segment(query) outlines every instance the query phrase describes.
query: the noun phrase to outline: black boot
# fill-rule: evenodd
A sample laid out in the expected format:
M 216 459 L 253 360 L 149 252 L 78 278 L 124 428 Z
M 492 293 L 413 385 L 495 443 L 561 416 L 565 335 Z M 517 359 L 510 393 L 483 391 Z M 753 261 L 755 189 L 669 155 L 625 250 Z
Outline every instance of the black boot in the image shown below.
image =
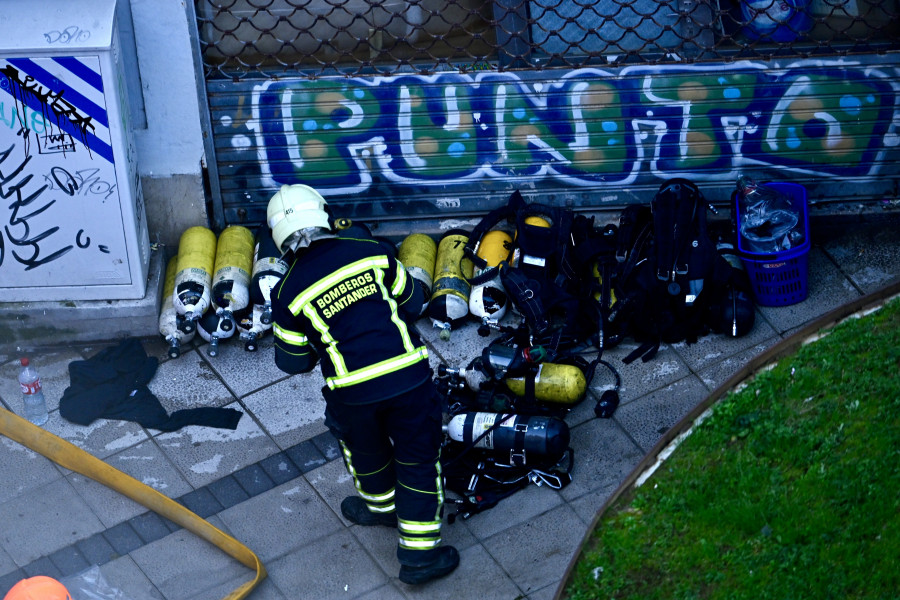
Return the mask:
M 376 526 L 397 527 L 397 520 L 396 513 L 377 513 L 370 511 L 364 500 L 357 496 L 351 496 L 344 499 L 341 504 L 341 512 L 344 517 L 352 523 L 364 526 Z
M 426 565 L 414 567 L 412 566 L 402 565 L 399 574 L 399 579 L 406 584 L 414 585 L 423 584 L 429 581 L 445 576 L 453 571 L 459 564 L 459 554 L 456 548 L 452 546 L 442 546 L 437 549 L 437 556 L 434 561 Z

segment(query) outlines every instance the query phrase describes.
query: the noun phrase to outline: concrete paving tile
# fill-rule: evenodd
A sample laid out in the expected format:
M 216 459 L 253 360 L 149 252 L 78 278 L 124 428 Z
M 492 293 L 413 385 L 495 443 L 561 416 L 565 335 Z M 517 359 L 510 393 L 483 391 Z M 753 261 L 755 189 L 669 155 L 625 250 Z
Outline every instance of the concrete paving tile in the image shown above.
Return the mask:
M 183 354 L 177 359 L 160 364 L 154 377 L 148 384 L 148 388 L 158 399 L 168 413 L 181 409 L 203 407 L 220 407 L 232 403 L 235 399 L 231 392 L 226 388 L 206 361 L 200 357 L 197 350 L 192 350 Z
M 112 466 L 171 498 L 175 498 L 189 491 L 191 487 L 160 449 L 153 439 L 118 453 L 105 461 Z
M 43 427 L 48 431 L 60 437 L 100 459 L 105 459 L 123 450 L 137 445 L 149 439 L 147 433 L 139 424 L 129 421 L 101 419 L 96 420 L 88 425 L 81 425 L 70 422 L 60 417 L 57 413 L 53 413 L 50 419 Z
M 478 540 L 484 540 L 502 531 L 532 519 L 537 516 L 560 505 L 563 501 L 558 491 L 546 487 L 529 484 L 518 492 L 504 499 L 495 507 L 477 514 L 465 521 L 466 526 Z
M 153 338 L 143 338 L 141 341 L 144 349 L 148 356 L 156 357 L 160 364 L 172 360 L 179 360 L 180 357 L 173 359 L 168 355 L 169 344 L 160 336 Z M 181 353 L 183 354 L 194 348 L 194 344 L 190 341 L 187 341 L 180 346 Z
M 735 338 L 725 334 L 710 334 L 702 337 L 692 344 L 681 342 L 673 345 L 674 349 L 694 373 L 696 373 L 720 362 L 725 358 L 743 352 L 749 348 L 757 348 L 768 340 L 778 338 L 778 334 L 766 320 L 757 312 L 753 329 L 745 335 Z
M 241 402 L 256 418 L 280 448 L 285 449 L 315 436 L 327 430 L 324 424 L 325 403 L 321 393 L 324 381 L 318 368 L 311 372 L 293 376 L 244 397 Z
M 285 454 L 290 457 L 291 461 L 304 473 L 308 472 L 323 465 L 331 459 L 327 459 L 311 439 L 300 443 L 290 447 L 285 450 Z
M 148 511 L 130 519 L 128 522 L 145 544 L 150 543 L 162 538 L 171 533 L 165 522 L 164 518 L 152 511 Z
M 444 577 L 420 586 L 410 586 L 397 581 L 396 586 L 411 600 L 457 600 L 461 598 L 471 598 L 481 600 L 510 600 L 523 597 L 520 589 L 489 552 L 480 544 L 466 549 L 460 552 L 460 565 L 456 570 Z M 518 544 L 524 549 L 524 545 Z
M 262 467 L 258 464 L 254 463 L 234 472 L 232 475 L 249 495 L 255 496 L 275 487 L 275 484 Z
M 296 591 L 291 595 L 285 595 L 276 585 L 271 578 L 267 577 L 254 588 L 249 597 L 253 600 L 285 600 L 295 598 L 304 597 Z M 248 581 L 252 581 L 252 577 L 245 576 L 218 585 L 184 600 L 220 600 Z
M 680 380 L 665 388 L 620 405 L 614 418 L 619 422 L 631 438 L 639 444 L 644 453 L 649 452 L 666 431 L 677 423 L 708 395 L 708 390 L 697 377 L 693 376 Z
M 771 307 L 758 307 L 758 311 L 763 317 L 777 332 L 781 333 L 804 324 L 825 313 L 860 296 L 859 292 L 841 273 L 827 256 L 820 249 L 813 247 L 809 253 L 808 298 L 800 303 L 787 306 Z
M 380 588 L 371 591 L 358 597 L 358 600 L 405 600 L 405 596 L 391 583 Z
M 62 349 L 54 351 L 24 352 L 17 354 L 0 366 L 0 397 L 12 411 L 21 416 L 23 412 L 21 388 L 18 383 L 18 376 L 21 369 L 19 358 L 24 357 L 29 357 L 31 364 L 37 371 L 41 379 L 42 387 L 49 411 L 58 409 L 59 401 L 69 384 L 68 366 L 71 361 L 83 359 L 81 355 L 73 349 Z
M 56 567 L 48 557 L 44 556 L 22 567 L 22 570 L 27 578 L 33 577 L 41 575 L 57 579 L 61 578 L 62 574 L 58 567 Z
M 197 492 L 203 491 L 211 494 L 220 504 L 224 508 L 229 508 L 247 500 L 250 496 L 240 485 L 233 476 L 229 475 L 216 480 Z
M 651 360 L 645 363 L 639 359 L 629 364 L 622 363 L 622 359 L 638 347 L 637 343 L 630 339 L 626 339 L 617 346 L 604 352 L 603 358 L 617 370 L 621 378 L 620 396 L 623 403 L 629 397 L 633 397 L 637 394 L 659 389 L 691 373 L 680 356 L 667 344 L 661 345 L 658 354 Z M 603 390 L 611 388 L 614 382 L 608 373 L 603 373 L 602 365 L 597 368 L 598 374 L 593 383 L 592 389 L 598 397 Z
M 235 537 L 239 539 L 249 547 L 265 562 L 288 554 L 345 528 L 341 521 L 331 508 L 316 492 L 310 484 L 302 478 L 282 485 L 222 512 L 218 515 Z
M 585 526 L 583 522 L 568 505 L 563 505 L 515 527 L 507 529 L 493 537 L 482 542 L 486 549 L 524 593 L 528 594 L 559 582 L 584 535 Z
M 103 578 L 110 587 L 120 592 L 125 599 L 132 600 L 167 600 L 149 580 L 131 558 L 126 556 L 100 566 L 100 571 Z
M 530 592 L 523 600 L 552 600 L 556 597 L 556 593 L 558 586 L 557 584 L 552 584 L 541 589 Z
M 572 481 L 560 491 L 561 496 L 568 501 L 619 484 L 645 455 L 645 451 L 635 444 L 615 418 L 611 419 L 598 419 L 575 427 L 572 431 L 572 438 L 570 444 L 574 452 L 574 466 L 572 472 Z
M 619 486 L 621 482 L 616 482 L 603 488 L 599 488 L 574 500 L 569 502 L 569 505 L 586 525 L 585 532 L 587 532 L 587 527 L 591 525 L 598 512 L 612 495 Z
M 467 366 L 473 359 L 480 356 L 484 348 L 492 341 L 499 337 L 499 333 L 493 330 L 488 337 L 482 337 L 478 335 L 478 324 L 473 320 L 465 323 L 458 329 L 452 330 L 449 341 L 440 339 L 440 330 L 433 327 L 430 318 L 420 318 L 416 323 L 416 328 L 423 340 L 428 345 L 430 353 L 435 354 L 437 359 L 451 368 L 458 368 Z
M 177 467 L 191 486 L 199 488 L 279 451 L 278 447 L 273 442 L 248 415 L 243 415 L 235 430 L 198 426 L 187 426 L 177 431 L 159 434 L 155 439 L 160 448 Z M 236 403 L 231 408 L 241 409 Z
M 400 564 L 396 556 L 398 544 L 398 534 L 397 529 L 377 526 L 373 527 L 365 527 L 357 525 L 352 525 L 345 527 L 355 538 L 363 549 L 374 562 L 379 565 L 380 569 L 390 576 L 396 578 L 399 572 Z
M 146 511 L 145 507 L 123 495 L 105 486 L 77 473 L 71 473 L 66 477 L 81 497 L 89 506 L 105 527 L 111 527 L 125 521 Z
M 252 579 L 252 571 L 218 548 L 186 530 L 180 530 L 152 543 L 141 547 L 130 553 L 130 557 L 156 588 L 168 599 L 200 597 L 213 599 L 207 591 L 239 578 Z
M 338 440 L 334 437 L 330 431 L 327 431 L 317 435 L 310 440 L 317 450 L 324 456 L 326 460 L 332 460 L 343 457 Z
M 868 293 L 876 291 L 892 283 L 897 280 L 897 276 L 892 273 L 884 271 L 876 267 L 867 266 L 849 276 L 858 288 L 859 287 L 864 293 Z
M 179 503 L 183 504 L 187 509 L 204 519 L 217 514 L 224 509 L 224 505 L 220 503 L 208 487 L 203 487 L 182 496 L 178 499 Z M 229 475 L 226 479 L 230 478 Z
M 0 532 L 0 545 L 18 565 L 26 565 L 61 548 L 68 546 L 103 529 L 103 525 L 67 480 L 62 478 L 19 495 L 0 506 L 0 523 L 4 524 Z
M 51 562 L 59 569 L 60 573 L 63 577 L 68 577 L 81 572 L 90 567 L 90 563 L 75 545 L 70 545 L 54 552 L 49 555 Z
M 613 376 L 611 374 L 607 376 L 608 371 L 602 365 L 597 367 L 597 371 L 602 373 L 603 377 L 595 376 L 594 381 L 595 389 L 589 389 L 582 400 L 578 403 L 572 406 L 568 412 L 560 416 L 568 425 L 571 429 L 581 424 L 598 418 L 593 410 L 596 405 L 599 397 L 606 389 L 614 389 L 615 384 Z M 598 385 L 598 382 L 602 379 L 608 380 Z
M 383 572 L 349 531 L 342 529 L 327 537 L 317 539 L 304 548 L 267 563 L 269 576 L 280 590 L 302 591 L 303 596 L 320 600 L 340 599 L 351 600 L 383 587 L 389 580 L 388 575 Z
M 617 373 L 621 383 L 621 369 L 626 366 L 617 360 L 609 361 L 605 355 L 603 361 L 611 365 L 615 372 L 603 364 L 597 364 L 593 378 L 588 383 L 588 388 L 582 400 L 569 407 L 569 412 L 565 413 L 562 418 L 572 427 L 596 418 L 594 408 L 600 396 L 604 391 L 615 389 Z M 597 352 L 580 355 L 589 362 L 595 358 Z
M 119 555 L 126 555 L 144 545 L 143 541 L 128 521 L 126 521 L 104 531 L 102 536 L 116 552 Z
M 842 271 L 865 293 L 872 292 L 897 279 L 900 269 L 900 230 L 894 221 L 864 226 L 860 224 L 846 229 L 842 235 L 830 237 L 822 241 L 821 247 L 840 267 Z
M 17 569 L 17 566 L 13 560 L 7 552 L 0 547 L 0 576 L 11 572 Z M 4 592 L 1 585 L 0 587 L 0 593 Z
M 259 463 L 260 466 L 273 482 L 277 486 L 299 477 L 302 473 L 299 467 L 295 465 L 286 452 L 281 452 L 265 459 Z
M 31 490 L 63 477 L 63 473 L 54 462 L 5 436 L 0 436 L 0 481 L 5 482 L 0 487 L 0 505 Z
M 467 525 L 467 520 L 458 517 L 453 523 L 449 522 L 449 513 L 455 510 L 445 498 L 444 516 L 441 531 L 442 539 L 442 543 L 446 545 L 452 545 L 461 551 L 473 545 L 478 543 L 478 541 Z
M 118 556 L 117 552 L 103 534 L 103 532 L 99 532 L 87 538 L 79 541 L 75 545 L 90 564 L 99 565 L 105 564 Z
M 352 478 L 347 471 L 343 460 L 335 459 L 318 468 L 306 473 L 304 477 L 319 496 L 326 502 L 333 512 L 345 526 L 350 526 L 351 522 L 344 520 L 340 512 L 340 504 L 345 497 L 356 494 L 355 486 Z
M 191 487 L 175 467 L 151 439 L 136 446 L 129 448 L 107 458 L 106 463 L 171 498 L 176 498 L 190 491 Z M 71 472 L 67 477 L 81 496 L 91 507 L 107 528 L 147 511 L 147 509 L 123 495 L 87 477 Z
M 726 381 L 735 373 L 742 368 L 753 358 L 781 341 L 782 337 L 772 337 L 748 349 L 731 356 L 722 359 L 699 372 L 699 376 L 710 392 L 715 390 Z
M 219 352 L 215 357 L 208 356 L 203 348 L 198 352 L 212 369 L 232 392 L 236 397 L 241 398 L 268 385 L 286 378 L 290 375 L 282 371 L 275 365 L 274 352 L 274 345 L 270 342 L 264 344 L 255 352 L 247 352 L 241 343 L 220 345 Z
M 5 594 L 18 582 L 28 577 L 22 569 L 17 569 L 0 575 L 0 593 Z

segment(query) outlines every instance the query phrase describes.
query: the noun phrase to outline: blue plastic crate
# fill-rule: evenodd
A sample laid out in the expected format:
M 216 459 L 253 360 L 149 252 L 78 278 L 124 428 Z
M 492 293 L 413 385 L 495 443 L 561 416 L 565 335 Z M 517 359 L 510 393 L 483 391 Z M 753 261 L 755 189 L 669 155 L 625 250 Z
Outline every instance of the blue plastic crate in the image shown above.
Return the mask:
M 802 244 L 789 250 L 768 254 L 761 254 L 747 251 L 741 244 L 742 236 L 738 235 L 738 253 L 747 271 L 752 285 L 755 302 L 761 306 L 785 306 L 798 303 L 808 298 L 808 255 L 810 248 L 810 237 L 808 220 L 807 195 L 805 187 L 799 184 L 786 182 L 770 182 L 763 185 L 773 188 L 790 196 L 794 210 L 798 212 L 804 229 L 804 240 Z M 740 232 L 740 213 L 736 195 L 734 208 L 736 216 L 737 231 Z

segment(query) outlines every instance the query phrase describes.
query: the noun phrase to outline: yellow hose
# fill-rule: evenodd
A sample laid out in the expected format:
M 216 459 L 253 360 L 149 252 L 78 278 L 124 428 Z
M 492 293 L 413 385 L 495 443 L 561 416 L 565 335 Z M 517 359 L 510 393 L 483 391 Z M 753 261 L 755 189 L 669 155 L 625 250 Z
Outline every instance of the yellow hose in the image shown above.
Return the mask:
M 240 600 L 246 598 L 250 593 L 267 575 L 265 568 L 258 558 L 249 548 L 178 503 L 143 483 L 118 470 L 65 440 L 4 409 L 0 409 L 0 433 L 40 454 L 62 466 L 92 479 L 128 497 L 216 546 L 244 565 L 256 571 L 256 578 L 241 585 L 226 596 L 222 600 Z

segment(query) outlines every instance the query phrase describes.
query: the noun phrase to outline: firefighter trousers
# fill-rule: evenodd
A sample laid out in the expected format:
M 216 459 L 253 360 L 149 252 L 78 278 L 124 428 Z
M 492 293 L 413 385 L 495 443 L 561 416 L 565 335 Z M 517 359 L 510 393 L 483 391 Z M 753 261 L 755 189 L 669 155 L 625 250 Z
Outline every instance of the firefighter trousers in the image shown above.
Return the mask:
M 441 525 L 444 496 L 440 462 L 440 451 L 442 439 L 442 412 L 440 399 L 430 378 L 406 393 L 370 404 L 351 405 L 327 401 L 325 424 L 340 443 L 345 464 L 355 483 L 357 491 L 371 511 L 383 513 L 397 512 L 399 538 L 397 556 L 401 565 L 422 566 L 432 562 L 441 543 Z

